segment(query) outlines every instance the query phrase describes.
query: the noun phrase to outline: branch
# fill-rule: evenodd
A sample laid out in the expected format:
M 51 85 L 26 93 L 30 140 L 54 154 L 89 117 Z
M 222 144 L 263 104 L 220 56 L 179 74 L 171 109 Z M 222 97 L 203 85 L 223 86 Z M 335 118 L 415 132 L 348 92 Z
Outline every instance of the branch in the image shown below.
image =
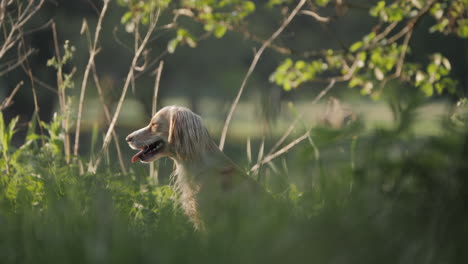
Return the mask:
M 19 88 L 25 83 L 22 81 L 20 81 L 13 90 L 10 94 L 0 105 L 0 111 L 2 111 L 7 108 L 13 104 L 13 102 L 12 100 L 15 95 L 19 90 Z
M 330 21 L 330 17 L 323 17 L 321 16 L 317 13 L 311 10 L 304 10 L 299 13 L 306 15 L 307 15 L 312 17 L 319 22 L 324 23 L 328 23 Z
M 259 169 L 261 165 L 262 165 L 269 162 L 275 158 L 285 153 L 290 149 L 305 139 L 309 137 L 309 134 L 310 130 L 304 134 L 287 145 L 278 151 L 272 154 L 266 156 L 263 160 L 259 162 L 250 169 L 250 172 L 253 172 Z
M 266 156 L 268 158 L 270 158 L 276 150 L 285 140 L 291 133 L 293 131 L 297 124 L 304 114 L 305 113 L 300 113 L 302 114 L 298 115 L 288 128 L 286 131 L 278 141 L 274 145 Z M 337 80 L 333 79 L 332 79 L 327 87 L 319 93 L 316 97 L 312 102 L 312 104 L 316 104 L 320 99 L 328 93 L 334 86 Z M 255 165 L 255 170 L 259 168 L 261 165 L 266 163 L 280 155 L 278 154 L 278 155 L 274 157 L 267 161 L 263 160 Z
M 433 0 L 427 4 L 417 15 L 408 22 L 404 28 L 389 39 L 388 38 L 387 44 L 390 44 L 396 41 L 407 34 L 411 29 L 412 31 L 414 27 L 424 15 L 428 12 L 429 12 L 433 5 L 437 3 L 439 1 L 437 0 Z
M 43 6 L 44 0 L 39 0 L 38 4 L 34 7 L 35 0 L 29 0 L 28 4 L 24 10 L 21 10 L 21 8 L 18 8 L 18 18 L 15 20 L 11 19 L 11 26 L 9 30 L 8 35 L 4 36 L 4 40 L 5 40 L 0 48 L 0 59 L 20 40 L 22 33 L 20 29 L 26 23 L 30 20 L 32 16 L 36 14 L 38 10 Z M 9 3 L 3 0 L 0 6 L 0 24 L 4 25 L 5 13 L 8 17 L 8 15 L 6 8 Z M 6 26 L 4 26 L 5 31 Z
M 95 84 L 98 92 L 100 102 L 103 107 L 104 112 L 107 123 L 110 124 L 111 120 L 110 110 L 109 109 L 105 101 L 104 96 L 97 73 L 96 68 L 94 63 L 93 62 L 92 67 L 93 75 Z M 123 174 L 127 174 L 126 168 L 124 164 L 120 148 L 118 137 L 115 131 L 112 131 L 112 136 L 116 145 L 116 149 L 119 162 L 119 164 L 123 173 Z
M 224 125 L 221 137 L 219 147 L 221 151 L 223 149 L 228 129 L 234 112 L 246 85 L 247 81 L 254 70 L 261 56 L 264 51 L 281 33 L 285 28 L 292 20 L 296 15 L 297 13 L 302 7 L 305 4 L 306 0 L 301 0 L 295 8 L 283 23 L 273 34 L 268 40 L 264 42 L 260 48 L 256 53 L 251 64 L 247 73 L 244 78 L 240 88 L 236 97 L 232 104 Z
M 156 112 L 157 108 L 157 100 L 160 83 L 161 73 L 162 75 L 162 70 L 164 65 L 164 61 L 160 61 L 160 63 L 158 67 L 156 76 L 155 81 L 154 93 L 153 97 L 152 108 L 152 114 L 153 116 Z
M 78 107 L 78 112 L 77 116 L 75 136 L 74 155 L 77 156 L 78 154 L 80 134 L 80 128 L 83 108 L 85 92 L 86 91 L 87 83 L 88 78 L 91 67 L 94 63 L 94 59 L 97 52 L 97 47 L 103 19 L 108 7 L 109 1 L 111 0 L 104 0 L 104 5 L 101 11 L 96 28 L 95 33 L 93 45 L 90 51 L 90 56 L 85 70 L 83 79 Z
M 15 63 L 11 65 L 3 65 L 1 66 L 6 68 L 0 72 L 0 77 L 9 72 L 13 70 L 19 66 L 23 64 L 24 60 L 37 50 L 33 49 L 29 49 L 27 52 L 18 58 L 14 59 Z
M 163 61 L 160 61 L 159 66 L 157 70 L 155 81 L 154 93 L 153 97 L 152 108 L 152 115 L 156 114 L 157 108 L 157 100 L 160 83 L 160 80 L 164 63 Z M 150 179 L 152 179 L 157 185 L 158 181 L 158 177 L 157 170 L 155 172 L 155 165 L 152 161 L 152 163 L 150 163 Z
M 104 140 L 102 148 L 98 155 L 94 165 L 90 163 L 88 170 L 90 172 L 95 173 L 98 166 L 99 166 L 102 156 L 108 147 L 111 137 L 112 132 L 114 129 L 115 125 L 120 113 L 124 100 L 129 86 L 134 76 L 134 70 L 136 66 L 137 62 L 147 43 L 151 35 L 154 30 L 160 15 L 160 9 L 158 9 L 156 13 L 156 18 L 152 17 L 148 30 L 142 42 L 138 48 L 134 56 L 128 73 L 126 79 L 121 96 L 120 98 L 112 120 L 109 126 L 106 134 Z

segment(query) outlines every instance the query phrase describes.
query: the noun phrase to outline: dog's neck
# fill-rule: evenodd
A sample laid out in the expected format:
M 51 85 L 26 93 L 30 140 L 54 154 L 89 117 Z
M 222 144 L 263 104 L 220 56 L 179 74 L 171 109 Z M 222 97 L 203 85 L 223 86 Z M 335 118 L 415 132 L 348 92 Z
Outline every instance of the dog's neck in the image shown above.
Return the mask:
M 213 141 L 208 143 L 202 148 L 198 149 L 198 152 L 190 157 L 181 157 L 173 158 L 176 166 L 175 175 L 179 177 L 187 178 L 184 180 L 191 181 L 198 181 L 203 179 L 199 179 L 204 175 L 211 174 L 206 170 L 209 170 L 218 167 L 223 164 L 227 163 L 228 159 L 219 149 L 217 145 Z

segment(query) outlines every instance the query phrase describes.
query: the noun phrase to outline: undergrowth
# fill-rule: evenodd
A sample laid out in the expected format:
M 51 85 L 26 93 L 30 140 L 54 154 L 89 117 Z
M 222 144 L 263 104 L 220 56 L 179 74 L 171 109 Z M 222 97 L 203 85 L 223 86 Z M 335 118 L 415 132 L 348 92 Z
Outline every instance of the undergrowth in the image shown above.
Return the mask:
M 149 179 L 137 179 L 133 172 L 124 175 L 114 166 L 103 167 L 95 174 L 83 173 L 78 163 L 66 163 L 63 147 L 63 130 L 58 115 L 48 124 L 42 123 L 39 130 L 34 117 L 29 124 L 24 143 L 17 147 L 12 145 L 17 119 L 12 119 L 7 126 L 0 112 L 0 135 L 2 156 L 0 160 L 0 263 L 263 263 L 301 263 L 305 262 L 328 263 L 459 263 L 468 257 L 463 248 L 467 241 L 468 163 L 468 134 L 465 126 L 447 121 L 443 135 L 427 138 L 417 138 L 406 130 L 377 130 L 370 134 L 359 136 L 359 130 L 345 129 L 341 131 L 319 128 L 312 131 L 322 157 L 316 158 L 316 149 L 309 145 L 304 145 L 297 152 L 296 165 L 304 168 L 303 184 L 299 186 L 285 176 L 282 185 L 275 185 L 275 179 L 264 178 L 262 182 L 274 198 L 253 215 L 248 211 L 235 214 L 204 233 L 195 231 L 174 201 L 174 193 L 170 186 L 153 184 Z M 333 155 L 336 142 L 340 142 L 345 158 L 327 158 L 327 151 Z

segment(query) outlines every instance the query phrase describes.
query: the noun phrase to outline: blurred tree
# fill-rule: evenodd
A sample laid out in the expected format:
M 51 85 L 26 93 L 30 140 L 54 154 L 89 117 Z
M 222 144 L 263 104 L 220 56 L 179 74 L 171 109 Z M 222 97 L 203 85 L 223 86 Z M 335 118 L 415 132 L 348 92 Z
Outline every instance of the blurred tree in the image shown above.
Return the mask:
M 408 55 L 415 48 L 410 44 L 413 34 L 419 24 L 427 17 L 433 17 L 432 25 L 423 24 L 421 30 L 464 38 L 468 37 L 467 0 L 413 0 L 375 1 L 319 0 L 308 0 L 306 8 L 301 9 L 300 14 L 307 16 L 326 27 L 339 22 L 340 18 L 357 9 L 366 9 L 374 24 L 370 30 L 359 40 L 348 46 L 341 42 L 338 49 L 331 48 L 308 50 L 294 50 L 294 45 L 282 46 L 274 42 L 268 47 L 289 57 L 284 60 L 270 76 L 270 81 L 282 86 L 286 90 L 290 90 L 308 82 L 330 82 L 331 80 L 347 82 L 349 87 L 360 87 L 361 94 L 379 98 L 388 83 L 394 81 L 402 82 L 417 87 L 428 97 L 446 91 L 453 93 L 459 83 L 449 75 L 452 67 L 448 59 L 439 52 L 414 60 L 407 60 Z M 264 5 L 274 13 L 277 8 L 283 14 L 296 5 L 296 1 L 286 0 L 271 0 L 266 3 L 250 1 L 227 0 L 219 1 L 207 0 L 163 1 L 159 0 L 147 1 L 120 1 L 119 3 L 129 9 L 121 19 L 128 31 L 134 30 L 136 23 L 147 21 L 147 11 L 152 6 L 168 9 L 173 15 L 172 21 L 165 27 L 174 29 L 177 36 L 168 42 L 167 49 L 168 53 L 174 53 L 179 45 L 185 45 L 194 48 L 199 40 L 211 35 L 221 39 L 227 31 L 241 32 L 245 37 L 258 42 L 265 42 L 255 32 L 256 25 L 248 20 L 248 16 L 257 12 L 256 5 Z M 196 22 L 202 26 L 205 33 L 199 37 L 182 21 L 181 17 L 189 18 L 190 23 Z

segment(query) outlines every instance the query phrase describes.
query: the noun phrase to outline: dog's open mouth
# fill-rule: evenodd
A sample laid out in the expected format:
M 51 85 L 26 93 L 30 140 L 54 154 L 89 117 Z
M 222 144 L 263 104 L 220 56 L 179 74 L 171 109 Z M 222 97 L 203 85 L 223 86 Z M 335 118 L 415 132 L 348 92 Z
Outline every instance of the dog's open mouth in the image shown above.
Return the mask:
M 163 140 L 159 140 L 142 149 L 136 154 L 131 158 L 132 163 L 134 163 L 139 159 L 143 161 L 145 161 L 147 160 L 156 154 L 162 149 L 164 145 L 164 141 Z

